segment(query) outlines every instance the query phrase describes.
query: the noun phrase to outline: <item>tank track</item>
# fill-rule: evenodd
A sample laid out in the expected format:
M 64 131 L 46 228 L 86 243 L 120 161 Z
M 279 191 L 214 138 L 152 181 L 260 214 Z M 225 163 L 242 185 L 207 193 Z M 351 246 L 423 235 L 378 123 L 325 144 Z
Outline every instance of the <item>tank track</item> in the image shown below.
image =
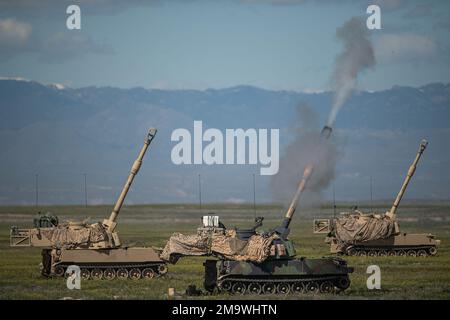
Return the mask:
M 94 279 L 98 280 L 103 279 L 109 280 L 118 279 L 132 279 L 136 280 L 141 279 L 149 279 L 166 274 L 168 270 L 166 263 L 146 263 L 144 264 L 122 264 L 110 265 L 106 264 L 100 265 L 78 264 L 81 270 L 81 278 L 84 280 Z M 57 264 L 54 268 L 52 276 L 63 277 L 66 275 L 66 270 L 70 264 Z
M 350 281 L 348 275 L 340 275 L 338 276 L 331 276 L 296 278 L 263 279 L 253 278 L 231 277 L 226 277 L 219 279 L 217 284 L 219 291 L 227 292 L 233 294 L 257 294 L 276 294 L 280 295 L 310 293 L 335 293 L 346 290 L 350 285 Z
M 379 257 L 388 256 L 401 256 L 420 257 L 433 256 L 437 254 L 437 250 L 436 246 L 424 246 L 410 247 L 412 246 L 404 247 L 362 247 L 354 246 L 350 247 L 346 250 L 346 254 L 350 256 L 381 256 Z

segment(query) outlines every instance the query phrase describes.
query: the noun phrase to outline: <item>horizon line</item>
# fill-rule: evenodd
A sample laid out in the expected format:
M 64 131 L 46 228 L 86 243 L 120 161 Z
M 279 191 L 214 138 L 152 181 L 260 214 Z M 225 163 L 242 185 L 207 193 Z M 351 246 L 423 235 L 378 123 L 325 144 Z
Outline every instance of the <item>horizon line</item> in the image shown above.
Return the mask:
M 43 86 L 52 87 L 57 90 L 78 90 L 92 88 L 100 89 L 104 88 L 108 88 L 124 90 L 141 89 L 149 91 L 194 91 L 203 92 L 211 90 L 227 90 L 245 87 L 272 92 L 287 92 L 309 94 L 323 94 L 321 93 L 329 94 L 334 92 L 328 89 L 286 89 L 277 89 L 267 88 L 260 86 L 248 84 L 238 84 L 229 86 L 221 87 L 191 88 L 170 88 L 150 87 L 146 87 L 142 85 L 126 87 L 122 87 L 109 85 L 89 85 L 77 87 L 73 87 L 56 82 L 46 83 L 18 76 L 0 76 L 0 81 L 12 81 L 36 83 Z M 391 86 L 390 88 L 378 90 L 360 89 L 355 89 L 355 93 L 361 92 L 370 93 L 378 93 L 391 90 L 395 88 L 407 88 L 420 89 L 432 85 L 441 84 L 445 86 L 450 85 L 450 82 L 432 82 L 418 86 L 396 85 Z

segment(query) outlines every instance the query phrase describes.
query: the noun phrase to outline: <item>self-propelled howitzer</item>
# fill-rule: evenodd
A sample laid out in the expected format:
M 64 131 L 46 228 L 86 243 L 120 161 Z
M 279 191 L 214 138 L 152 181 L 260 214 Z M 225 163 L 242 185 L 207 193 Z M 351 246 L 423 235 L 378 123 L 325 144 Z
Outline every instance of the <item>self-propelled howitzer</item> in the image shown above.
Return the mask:
M 237 294 L 279 294 L 311 292 L 328 293 L 347 289 L 351 283 L 348 274 L 353 272 L 353 268 L 347 266 L 347 262 L 339 258 L 309 258 L 303 257 L 297 258 L 293 243 L 288 239 L 289 227 L 301 197 L 314 170 L 314 163 L 310 163 L 305 169 L 293 198 L 280 226 L 268 232 L 265 236 L 274 238 L 270 245 L 270 254 L 263 262 L 245 261 L 239 261 L 232 259 L 208 260 L 204 263 L 205 269 L 205 288 L 210 291 L 214 290 L 217 286 L 219 290 Z M 236 229 L 236 237 L 245 240 L 256 234 L 256 227 L 261 225 L 261 219 L 255 228 L 247 229 Z M 326 140 L 331 134 L 331 127 L 324 127 L 321 137 Z
M 437 252 L 437 247 L 440 243 L 440 240 L 436 240 L 434 235 L 430 234 L 411 234 L 401 232 L 396 217 L 398 208 L 409 183 L 415 172 L 419 161 L 428 144 L 427 140 L 422 140 L 418 150 L 414 159 L 408 170 L 407 174 L 394 202 L 390 210 L 383 214 L 371 213 L 365 214 L 357 210 L 347 213 L 343 213 L 342 217 L 333 220 L 323 219 L 316 220 L 314 224 L 314 233 L 328 233 L 326 240 L 330 245 L 330 249 L 331 253 L 365 256 L 434 256 Z
M 134 162 L 126 182 L 117 200 L 109 218 L 97 223 L 89 224 L 85 221 L 79 222 L 70 221 L 65 223 L 42 227 L 38 222 L 35 229 L 20 229 L 16 227 L 11 227 L 10 238 L 10 246 L 15 247 L 25 246 L 42 248 L 42 275 L 47 276 L 63 276 L 68 266 L 75 265 L 80 266 L 82 279 L 100 279 L 129 278 L 138 279 L 142 277 L 150 278 L 167 272 L 167 265 L 159 258 L 159 253 L 150 247 L 123 247 L 116 229 L 117 219 L 125 199 L 134 179 L 140 168 L 145 154 L 156 133 L 156 129 L 151 128 L 147 134 L 142 147 L 137 158 Z

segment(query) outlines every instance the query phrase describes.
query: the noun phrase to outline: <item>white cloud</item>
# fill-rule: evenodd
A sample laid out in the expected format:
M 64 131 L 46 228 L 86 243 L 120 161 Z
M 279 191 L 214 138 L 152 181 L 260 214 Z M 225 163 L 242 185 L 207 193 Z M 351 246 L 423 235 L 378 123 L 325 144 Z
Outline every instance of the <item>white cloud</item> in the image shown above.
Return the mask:
M 225 200 L 225 203 L 238 204 L 242 204 L 246 202 L 244 199 L 240 198 L 230 197 Z
M 438 49 L 437 45 L 434 40 L 424 36 L 406 33 L 404 34 L 388 34 L 380 36 L 375 42 L 375 56 L 378 62 L 404 62 L 424 59 L 425 58 L 429 58 L 433 56 L 437 53 Z
M 19 81 L 30 82 L 31 80 L 21 77 L 4 76 L 0 76 L 0 80 L 8 80 Z
M 40 16 L 50 16 L 58 13 L 64 12 L 68 5 L 73 4 L 78 4 L 82 9 L 84 14 L 93 14 L 106 15 L 119 13 L 131 8 L 143 7 L 162 4 L 163 0 L 130 0 L 126 1 L 120 0 L 79 0 L 75 1 L 71 0 L 13 0 L 0 0 L 0 11 L 8 13 L 20 11 L 21 15 L 29 16 L 37 14 Z
M 366 7 L 371 4 L 376 4 L 380 6 L 382 10 L 391 11 L 404 8 L 406 5 L 406 0 L 338 0 L 340 1 L 332 0 L 239 0 L 240 3 L 249 4 L 259 4 L 282 5 L 301 5 L 309 3 L 320 5 L 340 5 L 344 4 L 359 5 L 362 7 Z
M 32 30 L 32 28 L 30 24 L 22 22 L 12 18 L 5 19 L 0 19 L 0 45 L 2 46 L 2 50 L 6 48 L 7 49 L 14 47 L 20 47 L 25 45 L 30 37 Z
M 377 0 L 373 3 L 378 5 L 383 9 L 388 10 L 390 11 L 400 9 L 404 7 L 405 5 L 405 0 Z
M 361 173 L 359 172 L 344 172 L 340 174 L 340 178 L 347 179 L 357 179 L 361 178 Z
M 405 14 L 405 18 L 415 19 L 418 18 L 422 18 L 427 17 L 432 15 L 433 4 L 431 3 L 423 3 L 417 5 L 410 10 Z
M 54 34 L 44 41 L 41 42 L 38 52 L 39 54 L 39 60 L 49 63 L 56 63 L 76 58 L 80 58 L 87 54 L 109 54 L 113 53 L 113 49 L 108 43 L 99 43 L 87 36 L 76 34 L 69 32 L 61 32 Z
M 54 63 L 82 57 L 88 54 L 111 54 L 114 50 L 107 42 L 98 42 L 86 35 L 70 32 L 59 32 L 46 37 L 41 37 L 38 32 L 33 32 L 33 27 L 29 24 L 13 18 L 0 19 L 0 57 L 7 59 L 25 53 L 32 53 L 36 55 L 39 61 L 43 61 L 49 63 Z

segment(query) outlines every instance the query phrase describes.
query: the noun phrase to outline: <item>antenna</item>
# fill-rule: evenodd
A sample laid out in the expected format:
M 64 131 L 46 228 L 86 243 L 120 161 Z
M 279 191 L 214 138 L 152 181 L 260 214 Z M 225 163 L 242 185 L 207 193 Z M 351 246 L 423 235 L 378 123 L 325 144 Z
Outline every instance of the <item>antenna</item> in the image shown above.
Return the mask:
M 337 217 L 336 216 L 336 206 L 335 191 L 335 182 L 333 179 L 333 185 L 332 183 L 333 189 L 333 218 Z
M 253 174 L 253 202 L 254 218 L 256 222 L 256 189 L 255 178 L 255 174 Z
M 198 174 L 198 178 L 199 194 L 199 206 L 201 212 L 202 210 L 202 198 L 201 183 L 201 176 L 202 175 Z
M 88 205 L 87 194 L 87 175 L 88 174 L 84 173 L 84 187 L 85 203 L 85 204 L 86 209 Z
M 39 174 L 35 174 L 35 206 L 38 207 L 39 203 Z

